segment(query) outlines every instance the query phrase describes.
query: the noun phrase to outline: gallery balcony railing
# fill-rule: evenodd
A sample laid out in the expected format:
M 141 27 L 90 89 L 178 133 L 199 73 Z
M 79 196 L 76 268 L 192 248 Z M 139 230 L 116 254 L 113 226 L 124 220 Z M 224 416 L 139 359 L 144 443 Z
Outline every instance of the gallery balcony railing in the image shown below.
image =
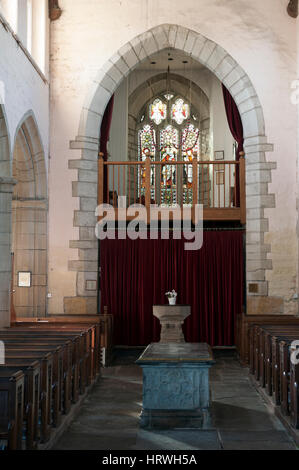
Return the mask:
M 99 154 L 98 169 L 98 204 L 108 203 L 115 208 L 115 213 L 117 218 L 118 199 L 121 195 L 126 197 L 126 207 L 135 203 L 144 204 L 149 214 L 150 204 L 156 204 L 166 207 L 177 205 L 182 208 L 187 205 L 194 209 L 195 204 L 203 204 L 203 220 L 218 221 L 239 221 L 244 225 L 246 221 L 245 175 L 245 159 L 242 154 L 239 161 L 199 161 L 195 158 L 191 161 L 152 161 L 149 156 L 143 161 L 103 161 L 103 154 Z M 134 216 L 126 216 L 128 221 Z

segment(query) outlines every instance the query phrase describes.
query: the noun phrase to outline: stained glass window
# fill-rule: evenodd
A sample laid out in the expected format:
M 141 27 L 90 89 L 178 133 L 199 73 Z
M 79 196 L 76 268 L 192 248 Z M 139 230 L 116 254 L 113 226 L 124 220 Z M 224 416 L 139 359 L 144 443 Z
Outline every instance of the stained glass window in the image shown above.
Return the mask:
M 150 105 L 149 110 L 149 115 L 150 119 L 154 121 L 156 125 L 158 125 L 164 120 L 165 120 L 167 113 L 167 106 L 158 98 L 154 100 L 154 102 Z
M 150 182 L 151 199 L 158 204 L 167 205 L 179 203 L 192 204 L 193 184 L 193 175 L 192 162 L 194 157 L 200 158 L 202 151 L 201 135 L 199 130 L 198 115 L 195 111 L 186 100 L 170 90 L 154 98 L 140 118 L 141 127 L 138 133 L 138 151 L 139 161 L 145 161 L 148 155 L 154 161 L 159 159 L 162 165 L 151 165 Z M 145 195 L 145 166 L 140 166 L 138 178 L 138 198 L 142 199 Z M 178 160 L 179 164 L 172 164 Z
M 178 98 L 172 106 L 171 109 L 171 113 L 172 119 L 174 119 L 179 125 L 183 123 L 183 121 L 187 119 L 190 115 L 189 106 L 182 98 Z

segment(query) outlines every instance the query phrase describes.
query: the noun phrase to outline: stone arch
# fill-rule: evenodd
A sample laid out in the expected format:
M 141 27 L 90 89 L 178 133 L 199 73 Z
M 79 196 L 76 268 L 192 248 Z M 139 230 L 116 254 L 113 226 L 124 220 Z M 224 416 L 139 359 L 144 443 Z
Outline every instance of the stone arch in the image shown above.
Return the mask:
M 36 122 L 32 112 L 28 112 L 22 119 L 16 131 L 13 153 L 12 173 L 17 182 L 14 189 L 12 207 L 12 251 L 14 255 L 14 289 L 13 304 L 17 316 L 27 317 L 36 316 L 45 316 L 46 312 L 47 259 L 47 176 L 44 151 Z M 30 271 L 32 275 L 32 287 L 18 287 L 17 276 L 19 271 Z
M 10 177 L 10 143 L 5 112 L 4 108 L 0 104 L 0 177 Z
M 17 170 L 20 173 L 18 181 L 18 186 L 24 185 L 23 191 L 28 194 L 24 197 L 29 197 L 37 199 L 47 199 L 47 175 L 44 150 L 36 121 L 33 112 L 30 111 L 24 115 L 17 128 L 15 133 L 13 157 L 13 175 Z M 23 168 L 17 168 L 18 161 L 23 159 Z M 26 186 L 25 182 L 32 183 L 30 186 L 30 184 Z M 25 180 L 21 179 L 24 175 Z
M 173 48 L 182 51 L 209 69 L 228 89 L 236 102 L 242 119 L 244 131 L 246 160 L 246 201 L 247 205 L 246 244 L 246 265 L 247 283 L 254 282 L 255 286 L 251 295 L 268 295 L 268 285 L 266 279 L 266 269 L 272 269 L 271 260 L 266 259 L 271 247 L 264 244 L 264 233 L 268 231 L 268 220 L 264 215 L 264 209 L 275 207 L 275 199 L 273 194 L 268 194 L 268 184 L 271 180 L 271 169 L 275 169 L 277 164 L 266 162 L 265 152 L 273 150 L 273 145 L 267 143 L 263 111 L 255 89 L 248 75 L 229 53 L 216 43 L 197 32 L 178 25 L 164 24 L 155 27 L 139 35 L 123 46 L 104 64 L 91 85 L 81 113 L 78 134 L 75 141 L 71 142 L 71 148 L 82 149 L 82 160 L 71 160 L 69 165 L 70 169 L 78 169 L 78 181 L 73 183 L 73 197 L 80 197 L 80 211 L 75 211 L 74 225 L 79 228 L 79 240 L 70 242 L 70 248 L 79 248 L 79 261 L 71 261 L 68 268 L 77 272 L 77 297 L 70 302 L 74 311 L 86 301 L 89 306 L 85 311 L 96 312 L 96 293 L 86 290 L 86 281 L 90 278 L 96 279 L 97 263 L 91 260 L 96 254 L 96 242 L 92 228 L 89 232 L 85 227 L 93 227 L 96 221 L 93 210 L 96 206 L 97 182 L 90 177 L 88 182 L 86 170 L 92 172 L 96 171 L 99 140 L 99 133 L 102 117 L 109 99 L 124 78 L 138 65 L 153 54 L 164 49 Z M 90 198 L 87 210 L 83 208 L 86 196 Z M 89 183 L 88 189 L 85 183 Z
M 10 252 L 11 236 L 11 210 L 12 194 L 15 181 L 11 178 L 10 159 L 10 141 L 7 123 L 4 106 L 0 106 L 0 228 L 1 226 L 0 235 L 0 327 L 9 325 L 9 317 L 10 299 L 9 295 L 11 278 L 11 256 Z

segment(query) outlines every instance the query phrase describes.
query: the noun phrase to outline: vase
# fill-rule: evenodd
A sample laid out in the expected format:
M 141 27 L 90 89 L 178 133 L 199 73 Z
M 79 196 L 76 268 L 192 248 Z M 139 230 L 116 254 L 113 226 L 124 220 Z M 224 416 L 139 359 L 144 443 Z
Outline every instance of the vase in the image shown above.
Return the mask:
M 176 303 L 176 297 L 170 297 L 168 298 L 169 304 L 170 305 L 175 305 Z

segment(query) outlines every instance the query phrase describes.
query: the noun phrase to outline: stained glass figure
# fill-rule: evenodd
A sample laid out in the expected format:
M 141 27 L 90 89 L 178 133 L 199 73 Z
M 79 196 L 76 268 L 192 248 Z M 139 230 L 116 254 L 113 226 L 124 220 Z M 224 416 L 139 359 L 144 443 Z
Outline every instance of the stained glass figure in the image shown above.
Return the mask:
M 190 124 L 189 126 L 182 131 L 182 143 L 183 141 L 182 149 L 182 153 L 184 158 L 187 154 L 187 150 L 192 150 L 193 155 L 195 152 L 198 156 L 199 154 L 199 129 L 195 128 L 193 124 Z
M 154 121 L 156 125 L 159 125 L 166 118 L 167 114 L 167 106 L 158 98 L 154 100 L 154 102 L 150 105 L 149 110 L 149 115 L 150 119 Z
M 199 129 L 190 124 L 188 127 L 183 130 L 183 138 L 182 153 L 183 159 L 188 163 L 184 165 L 183 174 L 183 198 L 184 204 L 191 204 L 193 199 L 192 184 L 193 186 L 193 173 L 192 162 L 194 157 L 197 157 L 199 160 Z
M 171 113 L 172 119 L 174 119 L 179 125 L 183 123 L 184 120 L 188 119 L 189 115 L 190 115 L 189 106 L 182 98 L 178 98 L 172 106 L 171 109 Z
M 166 163 L 161 168 L 161 203 L 169 205 L 176 203 L 176 165 L 167 165 L 167 162 L 176 161 L 177 159 L 178 135 L 178 130 L 173 127 L 170 125 L 160 131 L 160 137 L 161 151 L 160 155 L 161 161 Z
M 141 160 L 145 160 L 147 156 L 149 156 L 153 159 L 154 159 L 155 151 L 155 146 L 153 141 L 153 137 L 155 140 L 155 130 L 152 130 L 150 125 L 149 124 L 145 124 L 141 130 L 139 130 L 139 159 Z
M 139 160 L 145 161 L 148 156 L 153 160 L 155 159 L 155 147 L 153 139 L 155 140 L 155 131 L 151 129 L 151 125 L 147 124 L 139 131 L 139 146 L 138 150 L 139 154 Z M 139 192 L 142 197 L 145 193 L 145 167 L 140 167 L 140 172 L 138 180 Z M 154 186 L 155 178 L 154 170 L 155 169 L 151 168 L 151 186 Z

